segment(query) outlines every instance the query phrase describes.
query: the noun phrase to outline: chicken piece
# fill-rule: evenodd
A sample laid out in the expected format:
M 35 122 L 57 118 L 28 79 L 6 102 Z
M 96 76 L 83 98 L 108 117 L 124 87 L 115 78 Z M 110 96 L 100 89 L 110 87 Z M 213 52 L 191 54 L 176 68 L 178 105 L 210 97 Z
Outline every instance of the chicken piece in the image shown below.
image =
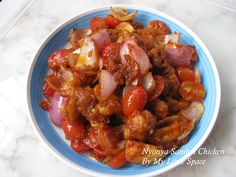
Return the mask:
M 147 29 L 151 29 L 155 30 L 155 33 L 153 35 L 168 34 L 170 33 L 169 26 L 168 28 L 167 24 L 162 21 L 156 20 L 152 20 L 152 22 L 151 20 L 147 26 Z
M 119 64 L 112 62 L 109 63 L 108 70 L 112 73 L 113 73 L 118 84 L 118 85 L 122 85 L 125 83 L 126 86 L 130 86 L 131 85 L 135 82 L 136 83 L 140 83 L 141 85 L 143 76 L 141 73 L 140 68 L 137 62 L 130 57 L 130 56 L 127 55 L 125 56 L 126 62 L 125 64 Z
M 77 78 L 77 83 L 78 81 L 77 85 L 84 87 L 84 86 L 88 86 L 95 82 L 97 78 L 97 75 L 96 74 L 82 73 L 79 72 L 74 74 Z
M 128 56 L 126 56 L 126 62 L 124 70 L 123 69 L 122 73 L 125 79 L 125 82 L 126 86 L 130 86 L 134 81 L 136 81 L 140 82 L 141 80 L 141 73 L 138 63 L 134 60 L 132 59 Z
M 164 92 L 163 90 L 164 95 L 167 95 L 165 96 L 169 95 L 175 97 L 179 95 L 178 88 L 179 90 L 180 83 L 175 73 L 168 76 L 169 77 L 164 77 L 165 87 Z
M 154 46 L 153 41 L 151 41 L 147 39 L 142 37 L 142 36 L 135 34 L 134 33 L 134 38 L 135 38 L 139 47 L 143 48 L 146 53 L 148 53 L 148 51 L 150 51 L 153 47 L 154 49 Z
M 169 34 L 170 32 L 168 27 L 164 22 L 156 20 L 151 21 L 148 25 L 147 28 L 141 29 L 136 30 L 137 34 L 141 36 L 146 39 L 150 40 L 151 41 L 155 41 L 155 37 L 159 35 Z
M 92 88 L 88 87 L 83 87 L 85 88 L 79 87 L 80 80 L 81 78 L 79 78 L 78 75 L 69 70 L 65 70 L 62 74 L 60 73 L 64 80 L 63 79 L 62 86 L 60 92 L 61 94 L 66 96 L 68 101 L 67 101 L 64 112 L 65 112 L 66 118 L 70 120 L 75 120 L 78 116 L 80 114 L 84 115 L 85 112 L 89 112 L 95 105 L 97 102 L 96 98 L 94 95 Z M 87 82 L 89 82 L 90 78 L 88 76 L 87 78 Z M 82 79 L 86 79 L 84 78 L 82 78 Z
M 141 141 L 145 140 L 147 136 L 151 135 L 153 133 L 156 121 L 156 117 L 152 115 L 149 111 L 145 110 L 142 112 L 140 112 L 138 111 L 133 114 L 131 114 L 128 118 L 126 123 L 124 135 L 125 139 L 137 140 Z
M 174 115 L 176 116 L 171 116 L 166 118 L 162 120 L 157 123 L 157 127 L 152 135 L 148 137 L 148 142 L 153 143 L 151 144 L 161 145 L 166 149 L 173 148 L 177 148 L 180 144 L 182 145 L 183 144 L 178 142 L 185 142 L 186 139 L 190 133 L 194 128 L 194 120 L 190 120 L 179 116 L 180 115 Z
M 79 88 L 77 92 L 77 108 L 80 113 L 91 111 L 95 106 L 97 103 L 98 102 L 95 96 L 93 89 L 89 87 L 84 87 L 86 88 Z
M 175 73 L 175 69 L 174 68 L 167 60 L 163 51 L 162 47 L 158 46 L 156 46 L 148 52 L 148 55 L 153 66 L 152 72 L 160 75 L 168 77 L 170 75 Z
M 74 93 L 69 97 L 68 96 L 68 100 L 66 104 L 64 112 L 65 112 L 66 118 L 66 119 L 71 120 L 71 121 L 76 119 L 77 118 L 79 114 L 77 109 L 76 107 L 76 103 L 77 99 Z
M 113 95 L 112 95 L 107 99 L 105 100 L 100 102 L 96 105 L 96 109 L 97 109 L 99 114 L 103 116 L 111 116 L 113 114 L 118 114 L 122 113 L 122 110 L 121 101 L 117 96 Z
M 125 143 L 123 136 L 124 132 L 124 126 L 123 125 L 115 126 L 104 125 L 100 125 L 99 127 L 98 125 L 98 142 L 102 149 L 109 154 L 114 155 L 115 155 L 124 149 Z
M 109 121 L 109 119 L 105 117 L 100 115 L 99 113 L 95 108 L 95 107 L 98 102 L 93 89 L 89 87 L 85 87 L 83 88 L 79 88 L 77 92 L 77 100 L 76 105 L 77 103 L 77 108 L 78 112 L 88 120 L 89 120 L 92 126 L 94 126 L 100 123 L 108 123 Z
M 155 103 L 154 102 L 154 107 L 155 115 L 159 117 L 157 118 L 165 118 L 167 116 L 168 112 L 168 110 L 169 108 L 167 103 L 161 100 L 157 99 Z
M 84 116 L 88 119 L 86 120 L 89 120 L 91 124 L 91 126 L 95 127 L 101 124 L 106 124 L 110 123 L 110 117 L 104 116 L 100 114 L 96 108 L 93 108 L 90 112 L 86 112 Z
M 163 146 L 159 146 L 151 145 L 140 142 L 129 140 L 128 140 L 126 144 L 125 151 L 125 156 L 127 161 L 131 163 L 138 164 L 148 165 L 157 163 L 158 161 L 164 157 L 165 157 L 166 154 L 162 147 Z M 145 163 L 148 161 L 150 163 Z
M 187 107 L 190 103 L 186 101 L 181 101 L 174 99 L 170 97 L 167 97 L 166 100 L 169 106 L 171 112 L 176 112 L 182 110 Z

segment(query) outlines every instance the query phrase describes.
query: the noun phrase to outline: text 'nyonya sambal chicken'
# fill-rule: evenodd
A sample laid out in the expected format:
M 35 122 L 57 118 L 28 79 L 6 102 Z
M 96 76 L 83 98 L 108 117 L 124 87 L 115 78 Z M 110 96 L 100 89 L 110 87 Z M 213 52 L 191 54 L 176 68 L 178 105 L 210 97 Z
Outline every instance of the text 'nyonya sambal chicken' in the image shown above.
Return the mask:
M 119 168 L 129 163 L 134 164 L 142 164 L 144 157 L 151 161 L 163 158 L 167 155 L 166 151 L 176 149 L 186 143 L 197 122 L 201 119 L 205 107 L 201 102 L 205 96 L 205 91 L 201 81 L 200 73 L 194 66 L 198 59 L 198 55 L 194 46 L 180 44 L 180 32 L 171 34 L 167 24 L 158 20 L 150 21 L 146 28 L 135 20 L 136 11 L 128 13 L 127 9 L 117 7 L 112 9 L 105 18 L 95 17 L 90 20 L 90 28 L 84 29 L 72 29 L 69 39 L 70 47 L 65 49 L 61 49 L 51 54 L 48 60 L 49 73 L 45 78 L 43 86 L 43 92 L 45 99 L 40 102 L 40 106 L 49 113 L 49 117 L 54 124 L 63 128 L 66 139 L 70 140 L 72 149 L 79 153 L 88 153 L 97 160 L 108 165 L 113 168 Z M 162 152 L 157 154 L 144 154 L 144 149 Z

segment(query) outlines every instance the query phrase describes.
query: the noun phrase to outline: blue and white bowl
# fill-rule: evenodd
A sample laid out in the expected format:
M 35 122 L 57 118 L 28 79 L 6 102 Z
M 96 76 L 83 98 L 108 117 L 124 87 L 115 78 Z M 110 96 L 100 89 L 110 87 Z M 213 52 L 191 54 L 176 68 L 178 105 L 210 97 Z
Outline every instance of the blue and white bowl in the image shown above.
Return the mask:
M 103 7 L 88 11 L 70 19 L 51 32 L 41 45 L 32 63 L 29 74 L 28 79 L 27 93 L 28 99 L 28 106 L 32 123 L 39 136 L 54 154 L 63 161 L 75 168 L 85 173 L 95 176 L 137 176 L 151 176 L 161 174 L 173 168 L 182 163 L 194 153 L 204 142 L 210 133 L 215 123 L 218 114 L 221 94 L 220 86 L 220 82 L 216 66 L 212 57 L 208 50 L 198 36 L 182 23 L 170 16 L 156 10 L 130 5 L 118 5 L 126 8 L 130 11 L 138 10 L 139 11 L 136 17 L 137 21 L 145 25 L 150 21 L 156 19 L 163 21 L 168 25 L 172 32 L 181 32 L 181 43 L 194 45 L 196 47 L 199 59 L 196 65 L 202 76 L 203 84 L 206 90 L 206 96 L 204 100 L 205 111 L 201 120 L 192 133 L 189 142 L 180 148 L 180 152 L 187 152 L 185 153 L 177 153 L 169 155 L 167 160 L 160 164 L 151 166 L 131 165 L 118 169 L 113 169 L 101 163 L 100 163 L 88 156 L 76 153 L 70 147 L 67 140 L 65 140 L 62 130 L 53 125 L 48 116 L 48 114 L 39 107 L 39 101 L 43 98 L 42 87 L 44 78 L 48 71 L 47 64 L 47 59 L 51 53 L 63 47 L 67 43 L 70 31 L 73 28 L 85 28 L 89 27 L 89 22 L 91 18 L 96 16 L 105 17 L 109 11 L 111 7 Z

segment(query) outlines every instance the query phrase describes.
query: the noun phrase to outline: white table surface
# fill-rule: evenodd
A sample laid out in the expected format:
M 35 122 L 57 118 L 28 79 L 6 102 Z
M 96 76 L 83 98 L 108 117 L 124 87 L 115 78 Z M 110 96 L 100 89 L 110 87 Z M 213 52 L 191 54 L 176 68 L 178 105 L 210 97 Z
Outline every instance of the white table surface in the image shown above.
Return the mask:
M 192 159 L 206 159 L 207 163 L 203 165 L 190 167 L 189 165 L 182 165 L 160 176 L 180 176 L 187 177 L 192 176 L 221 177 L 236 177 L 236 71 L 236 1 L 232 0 L 187 0 L 113 0 L 109 1 L 81 0 L 59 0 L 55 1 L 43 0 L 36 0 L 11 30 L 0 42 L 0 151 L 0 177 L 36 177 L 53 176 L 60 177 L 65 176 L 76 177 L 80 176 L 87 177 L 88 175 L 83 174 L 68 166 L 53 156 L 37 136 L 30 123 L 27 111 L 26 94 L 26 83 L 28 71 L 34 55 L 40 44 L 50 31 L 65 20 L 83 10 L 113 3 L 131 3 L 151 7 L 169 14 L 178 19 L 191 28 L 204 42 L 212 54 L 218 68 L 221 80 L 222 92 L 221 106 L 219 116 L 213 131 L 203 146 L 210 148 L 224 149 L 225 154 L 220 156 L 212 155 L 194 155 Z

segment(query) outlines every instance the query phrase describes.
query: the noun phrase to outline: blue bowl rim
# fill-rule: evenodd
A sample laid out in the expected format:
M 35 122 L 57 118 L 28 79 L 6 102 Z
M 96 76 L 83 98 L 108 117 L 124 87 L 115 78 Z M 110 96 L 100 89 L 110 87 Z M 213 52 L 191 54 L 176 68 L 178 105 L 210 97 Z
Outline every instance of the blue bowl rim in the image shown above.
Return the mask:
M 27 97 L 28 111 L 31 123 L 35 131 L 39 137 L 44 143 L 49 150 L 59 159 L 63 161 L 67 164 L 80 171 L 90 175 L 94 175 L 103 177 L 106 176 L 118 176 L 119 174 L 115 175 L 97 172 L 80 166 L 76 164 L 69 160 L 58 152 L 48 141 L 44 136 L 41 131 L 37 124 L 36 120 L 33 113 L 30 97 L 30 88 L 32 75 L 35 64 L 42 50 L 49 40 L 59 31 L 65 26 L 75 20 L 80 18 L 81 16 L 85 16 L 91 13 L 97 12 L 108 9 L 111 7 L 124 7 L 130 9 L 140 10 L 149 12 L 163 17 L 169 20 L 178 25 L 182 28 L 196 40 L 199 45 L 206 55 L 210 63 L 214 75 L 216 87 L 216 102 L 213 115 L 210 123 L 204 134 L 195 146 L 187 153 L 183 157 L 171 164 L 165 167 L 158 170 L 146 173 L 145 172 L 145 176 L 150 176 L 159 175 L 172 169 L 183 163 L 185 161 L 191 156 L 200 148 L 207 138 L 212 130 L 216 121 L 218 114 L 220 106 L 221 94 L 220 80 L 217 68 L 213 59 L 213 58 L 205 45 L 197 35 L 189 28 L 181 22 L 173 17 L 169 15 L 154 9 L 146 7 L 136 5 L 120 4 L 113 4 L 115 5 L 104 6 L 96 8 L 89 9 L 80 13 L 73 17 L 66 20 L 49 33 L 40 45 L 39 49 L 37 51 L 31 64 L 28 76 L 27 83 Z M 126 175 L 132 177 L 138 177 L 144 176 L 144 173 L 139 175 Z

